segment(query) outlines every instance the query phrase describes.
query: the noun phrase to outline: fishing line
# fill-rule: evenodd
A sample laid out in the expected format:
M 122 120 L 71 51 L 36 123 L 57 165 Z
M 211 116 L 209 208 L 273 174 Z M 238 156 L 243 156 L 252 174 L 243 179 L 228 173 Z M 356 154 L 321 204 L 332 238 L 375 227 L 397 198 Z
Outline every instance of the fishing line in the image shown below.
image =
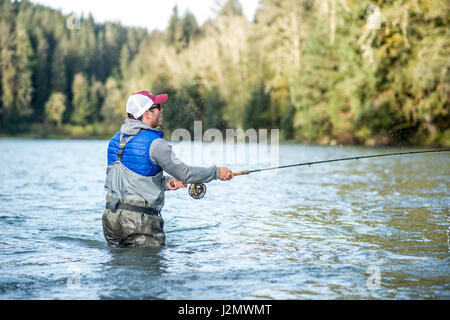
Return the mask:
M 286 165 L 274 167 L 258 169 L 250 170 L 245 170 L 233 173 L 233 176 L 246 175 L 257 172 L 287 168 L 301 166 L 309 166 L 317 164 L 354 160 L 391 156 L 408 155 L 417 154 L 432 153 L 449 152 L 450 149 L 442 149 L 438 150 L 432 150 L 416 151 L 393 153 L 379 154 L 364 156 L 360 156 L 334 159 L 326 160 L 311 162 L 307 162 L 295 164 Z M 201 199 L 206 193 L 206 186 L 200 182 L 196 184 L 190 184 L 188 191 L 189 195 L 195 199 Z

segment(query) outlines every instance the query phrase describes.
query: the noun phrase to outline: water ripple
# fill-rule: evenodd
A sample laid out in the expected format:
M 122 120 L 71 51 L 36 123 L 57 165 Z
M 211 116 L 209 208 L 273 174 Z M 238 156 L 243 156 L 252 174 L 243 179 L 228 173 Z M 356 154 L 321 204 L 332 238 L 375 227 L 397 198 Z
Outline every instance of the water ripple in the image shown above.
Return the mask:
M 0 259 L 0 297 L 4 299 L 349 299 L 444 299 L 449 297 L 450 230 L 449 201 L 450 161 L 446 154 L 364 160 L 282 170 L 269 174 L 254 174 L 238 177 L 227 183 L 216 181 L 209 184 L 207 195 L 201 200 L 190 199 L 185 190 L 166 193 L 166 206 L 163 211 L 167 243 L 161 249 L 131 249 L 109 248 L 103 239 L 101 216 L 103 212 L 107 141 L 54 141 L 1 139 L 2 150 L 7 150 L 0 155 L 4 170 L 0 171 L 0 227 L 2 231 Z M 397 151 L 393 149 L 344 148 L 287 145 L 280 146 L 281 164 Z M 368 288 L 369 266 L 379 267 L 382 285 L 373 291 Z M 79 277 L 80 288 L 69 285 L 75 276 Z M 217 159 L 211 158 L 209 162 L 221 165 Z M 248 169 L 237 165 L 234 170 Z

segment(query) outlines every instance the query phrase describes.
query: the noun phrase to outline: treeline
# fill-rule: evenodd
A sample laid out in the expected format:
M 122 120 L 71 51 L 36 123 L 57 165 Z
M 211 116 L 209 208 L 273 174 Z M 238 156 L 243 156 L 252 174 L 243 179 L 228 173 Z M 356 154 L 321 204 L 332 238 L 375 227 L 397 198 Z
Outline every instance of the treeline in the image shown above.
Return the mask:
M 0 69 L 1 83 L 0 87 L 1 103 L 0 115 L 1 123 L 1 132 L 9 134 L 29 132 L 33 129 L 42 129 L 44 124 L 47 131 L 53 126 L 59 128 L 64 124 L 82 125 L 99 123 L 102 119 L 101 109 L 106 93 L 106 84 L 109 76 L 121 81 L 124 70 L 139 50 L 139 45 L 148 35 L 146 29 L 126 28 L 116 23 L 96 24 L 92 16 L 77 18 L 79 23 L 70 16 L 65 16 L 58 11 L 26 1 L 16 2 L 0 0 Z
M 253 21 L 247 21 L 237 0 L 222 1 L 216 17 L 200 26 L 190 11 L 180 14 L 175 6 L 166 31 L 148 34 L 144 31 L 109 23 L 96 25 L 91 17 L 81 20 L 79 29 L 71 30 L 66 27 L 67 17 L 54 10 L 23 1 L 18 3 L 2 0 L 0 23 L 1 59 L 2 133 L 25 132 L 31 123 L 36 123 L 36 128 L 56 129 L 107 135 L 116 130 L 125 117 L 124 106 L 130 92 L 147 89 L 155 93 L 169 93 L 169 100 L 164 109 L 165 129 L 169 132 L 177 128 L 192 129 L 194 120 L 203 120 L 203 128 L 280 128 L 282 138 L 324 144 L 421 144 L 450 145 L 449 114 L 450 62 L 449 6 L 445 0 L 362 1 L 340 0 L 261 0 Z

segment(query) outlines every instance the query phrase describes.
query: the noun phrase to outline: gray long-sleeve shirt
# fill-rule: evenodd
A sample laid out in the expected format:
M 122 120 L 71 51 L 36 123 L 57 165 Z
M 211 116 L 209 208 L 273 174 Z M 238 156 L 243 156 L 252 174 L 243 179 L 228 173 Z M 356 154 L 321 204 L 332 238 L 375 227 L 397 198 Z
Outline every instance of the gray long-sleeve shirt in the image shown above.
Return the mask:
M 152 162 L 158 165 L 166 172 L 172 176 L 186 183 L 206 183 L 218 178 L 219 174 L 216 166 L 206 167 L 189 166 L 182 162 L 175 154 L 168 142 L 161 138 L 159 139 L 155 139 L 152 143 L 149 151 Z M 168 180 L 166 176 L 164 180 Z

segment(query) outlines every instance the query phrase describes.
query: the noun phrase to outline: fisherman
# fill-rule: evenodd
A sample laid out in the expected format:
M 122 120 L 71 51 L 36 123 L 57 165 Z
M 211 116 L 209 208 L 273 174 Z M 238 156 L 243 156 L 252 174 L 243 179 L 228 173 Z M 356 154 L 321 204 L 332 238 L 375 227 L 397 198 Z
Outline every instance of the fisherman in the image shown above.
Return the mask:
M 154 95 L 145 90 L 133 94 L 127 99 L 126 110 L 128 116 L 120 130 L 110 141 L 108 147 L 108 163 L 105 187 L 106 193 L 106 206 L 102 219 L 103 230 L 106 241 L 109 245 L 117 247 L 143 247 L 154 246 L 158 247 L 165 244 L 164 222 L 161 213 L 164 203 L 164 192 L 186 187 L 188 183 L 206 183 L 216 179 L 224 181 L 233 179 L 233 173 L 227 167 L 196 167 L 187 165 L 177 158 L 168 142 L 163 137 L 163 131 L 157 129 L 162 123 L 163 107 L 160 105 L 168 100 L 168 94 Z M 173 177 L 163 176 L 163 171 L 167 172 Z

